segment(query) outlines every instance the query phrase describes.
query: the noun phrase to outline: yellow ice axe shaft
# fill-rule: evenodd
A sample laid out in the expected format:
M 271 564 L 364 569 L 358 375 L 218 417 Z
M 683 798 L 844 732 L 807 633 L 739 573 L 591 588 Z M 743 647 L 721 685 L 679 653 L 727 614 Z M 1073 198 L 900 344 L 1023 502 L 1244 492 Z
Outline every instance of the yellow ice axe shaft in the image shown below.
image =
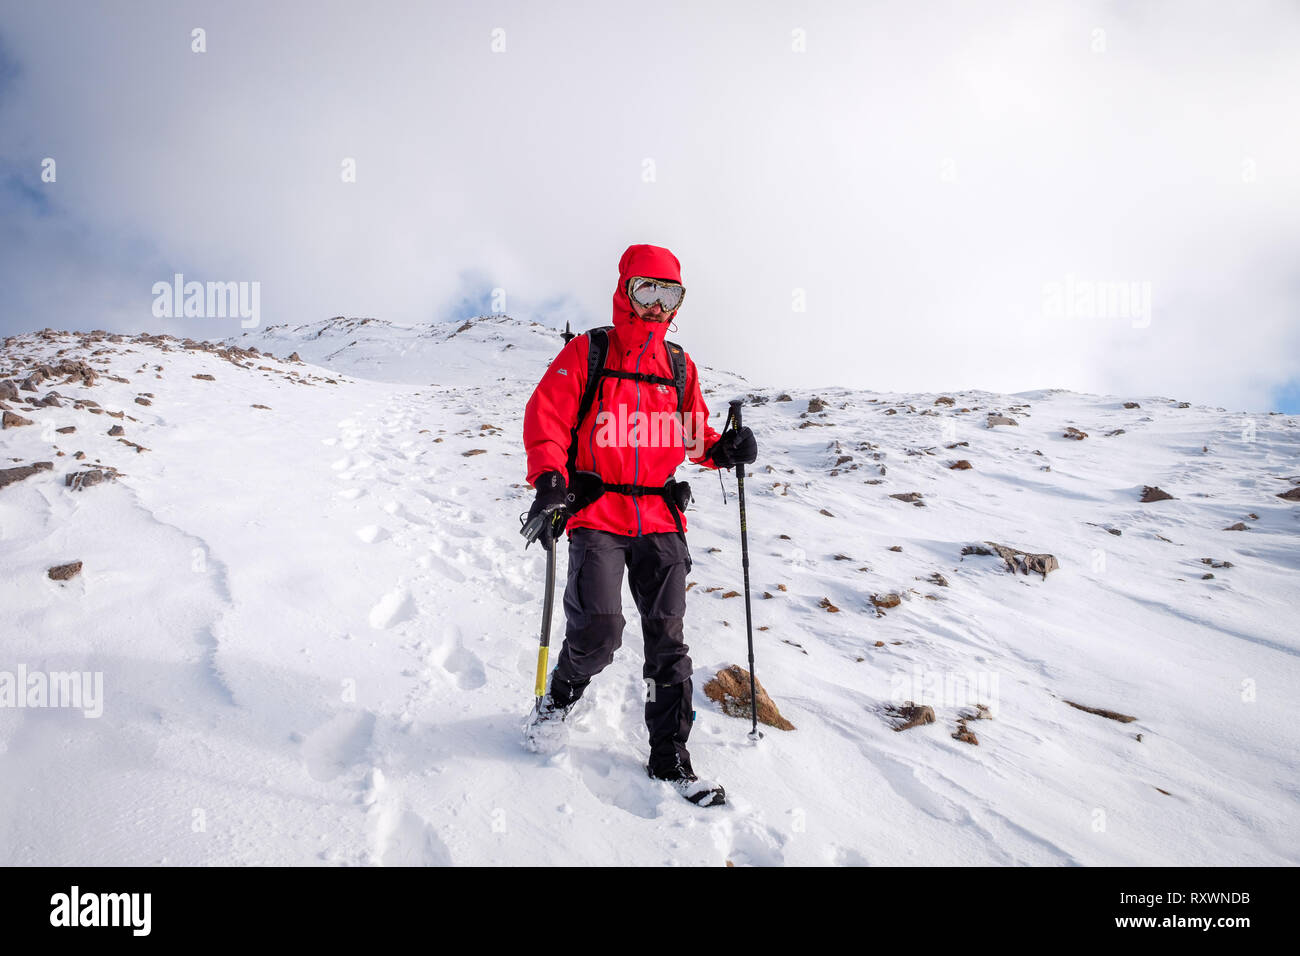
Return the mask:
M 553 541 L 547 551 L 547 562 L 546 581 L 535 690 L 536 699 L 539 708 L 545 691 L 551 623 L 553 610 L 556 571 L 555 542 Z

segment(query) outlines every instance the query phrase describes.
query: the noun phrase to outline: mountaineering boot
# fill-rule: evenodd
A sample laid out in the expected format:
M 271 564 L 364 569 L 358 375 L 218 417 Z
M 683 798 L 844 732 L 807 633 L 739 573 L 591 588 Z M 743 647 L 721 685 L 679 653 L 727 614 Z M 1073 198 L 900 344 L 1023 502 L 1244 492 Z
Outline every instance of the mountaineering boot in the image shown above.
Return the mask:
M 554 754 L 568 742 L 568 721 L 580 699 L 582 687 L 555 680 L 553 671 L 548 680 L 547 690 L 539 704 L 535 703 L 523 727 L 523 742 L 526 749 L 538 754 Z
M 719 806 L 725 804 L 725 792 L 722 786 L 713 781 L 699 779 L 692 770 L 689 757 L 678 757 L 672 765 L 664 766 L 646 765 L 647 773 L 652 778 L 670 783 L 685 799 L 699 806 Z

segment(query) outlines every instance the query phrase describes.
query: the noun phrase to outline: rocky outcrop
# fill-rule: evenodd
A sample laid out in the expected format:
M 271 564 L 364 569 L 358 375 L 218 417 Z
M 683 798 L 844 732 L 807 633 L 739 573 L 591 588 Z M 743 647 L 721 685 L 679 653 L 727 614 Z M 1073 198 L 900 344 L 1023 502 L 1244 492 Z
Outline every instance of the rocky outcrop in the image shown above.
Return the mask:
M 42 471 L 50 470 L 54 467 L 52 462 L 36 462 L 31 464 L 5 469 L 0 469 L 0 489 L 32 476 Z
M 796 729 L 794 725 L 782 716 L 771 698 L 761 684 L 755 679 L 755 696 L 751 699 L 750 690 L 751 673 L 738 665 L 732 665 L 719 671 L 704 687 L 704 694 L 719 705 L 726 715 L 750 720 L 756 700 L 758 721 L 781 730 L 792 731 Z
M 23 417 L 12 411 L 4 411 L 0 416 L 0 428 L 6 429 L 13 427 L 28 426 L 34 424 L 31 420 Z
M 1175 500 L 1172 495 L 1155 486 L 1144 486 L 1140 501 L 1143 503 L 1149 503 L 1162 500 Z
M 65 477 L 65 486 L 74 491 L 78 491 L 108 481 L 116 480 L 119 475 L 116 469 L 109 467 L 85 470 L 85 471 L 68 473 Z
M 1035 554 L 988 541 L 989 549 L 979 545 L 969 545 L 962 548 L 962 556 L 973 555 L 991 556 L 995 554 L 1003 559 L 1008 571 L 1013 573 L 1018 571 L 1025 574 L 1033 572 L 1042 574 L 1044 580 L 1050 571 L 1059 569 L 1059 563 L 1053 555 L 1044 553 Z
M 892 730 L 901 731 L 922 725 L 934 723 L 936 718 L 932 707 L 925 705 L 919 705 L 909 700 L 900 705 L 890 704 L 886 706 L 886 713 L 891 718 Z
M 66 581 L 80 574 L 83 566 L 82 561 L 75 561 L 70 563 L 49 568 L 47 572 L 49 579 L 57 581 Z

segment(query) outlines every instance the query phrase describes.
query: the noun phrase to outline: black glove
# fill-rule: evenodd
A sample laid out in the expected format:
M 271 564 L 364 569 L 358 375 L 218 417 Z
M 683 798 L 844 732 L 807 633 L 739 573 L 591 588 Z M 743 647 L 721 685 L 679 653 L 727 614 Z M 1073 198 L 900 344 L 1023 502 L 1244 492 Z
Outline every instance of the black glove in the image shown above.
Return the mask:
M 545 551 L 551 551 L 554 542 L 563 532 L 569 516 L 566 506 L 566 481 L 561 473 L 552 471 L 542 474 L 535 483 L 536 497 L 524 522 L 520 532 L 526 539 L 526 547 L 536 540 L 540 540 Z
M 719 467 L 728 468 L 738 464 L 749 464 L 755 462 L 757 455 L 757 445 L 756 440 L 750 428 L 743 425 L 740 429 L 732 429 L 725 431 L 709 451 L 709 456 Z

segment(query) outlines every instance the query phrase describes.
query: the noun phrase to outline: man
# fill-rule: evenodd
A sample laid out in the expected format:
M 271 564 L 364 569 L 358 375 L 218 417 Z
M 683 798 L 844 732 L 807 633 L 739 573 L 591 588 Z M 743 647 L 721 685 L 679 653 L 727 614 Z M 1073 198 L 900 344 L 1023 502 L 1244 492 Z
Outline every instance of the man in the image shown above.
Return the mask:
M 538 490 L 524 532 L 548 549 L 565 526 L 569 534 L 569 568 L 564 600 L 567 632 L 545 695 L 525 725 L 525 744 L 536 752 L 552 752 L 564 743 L 569 718 L 591 679 L 610 663 L 623 638 L 622 583 L 624 565 L 641 619 L 645 645 L 646 721 L 650 745 L 648 775 L 671 783 L 692 802 L 705 806 L 723 803 L 723 788 L 695 776 L 686 744 L 693 720 L 692 666 L 683 637 L 686 576 L 691 566 L 683 509 L 690 496 L 672 477 L 689 452 L 692 462 L 714 469 L 755 461 L 758 447 L 750 428 L 731 429 L 721 435 L 710 427 L 693 360 L 664 337 L 685 296 L 678 259 L 666 248 L 633 244 L 621 257 L 603 373 L 588 412 L 581 414 L 593 333 L 573 337 L 550 365 L 527 404 L 524 425 L 529 483 Z M 685 368 L 682 402 L 679 409 L 675 368 Z

